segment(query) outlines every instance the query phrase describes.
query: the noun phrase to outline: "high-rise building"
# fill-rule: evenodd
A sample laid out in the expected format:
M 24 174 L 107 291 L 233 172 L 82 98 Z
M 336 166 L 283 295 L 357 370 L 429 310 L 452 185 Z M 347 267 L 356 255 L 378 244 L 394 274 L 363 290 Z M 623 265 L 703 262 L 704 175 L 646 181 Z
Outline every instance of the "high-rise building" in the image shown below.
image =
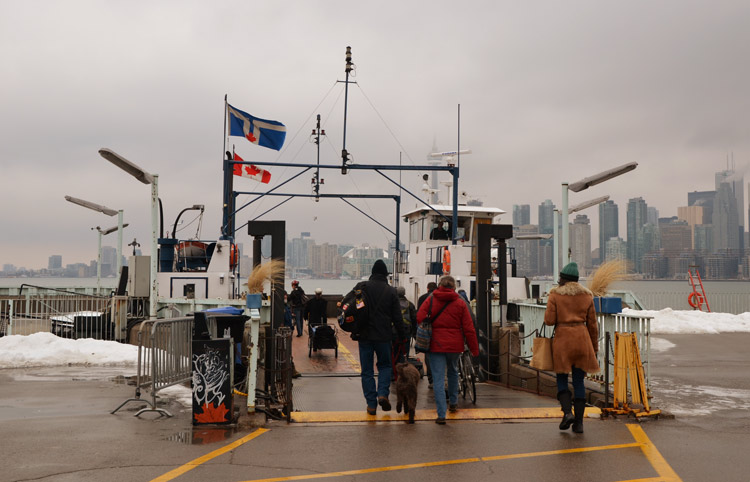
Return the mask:
M 643 228 L 647 223 L 647 205 L 643 198 L 639 197 L 630 199 L 627 206 L 627 260 L 631 263 L 635 272 L 641 272 L 641 267 L 640 263 L 641 259 L 645 253 L 644 236 Z
M 738 251 L 740 257 L 744 248 L 744 233 L 745 221 L 744 212 L 745 208 L 744 203 L 744 182 L 743 175 L 736 172 L 733 168 L 715 173 L 715 185 L 718 192 L 722 184 L 729 184 L 732 195 L 736 204 L 737 222 L 736 232 Z M 735 245 L 734 240 L 728 244 Z
M 701 224 L 707 224 L 704 218 L 705 210 L 704 206 L 695 205 L 691 206 L 678 207 L 678 220 L 687 222 L 690 227 L 691 233 L 691 249 L 695 249 L 695 239 L 694 226 Z
M 622 238 L 618 237 L 614 237 L 607 240 L 606 244 L 605 257 L 605 261 L 619 260 L 623 261 L 627 260 L 627 244 Z
M 611 200 L 609 200 L 604 203 L 599 204 L 598 208 L 599 210 L 599 249 L 600 257 L 599 262 L 602 262 L 606 257 L 606 242 L 611 238 L 615 238 L 619 237 L 619 220 L 618 205 Z
M 733 189 L 733 183 L 729 182 L 721 182 L 717 188 L 713 209 L 713 236 L 714 252 L 730 250 L 728 251 L 739 255 L 741 246 L 740 229 L 737 205 Z
M 539 240 L 522 240 L 518 239 L 518 235 L 525 235 L 538 234 L 539 230 L 538 226 L 528 224 L 519 226 L 514 224 L 513 229 L 514 237 L 508 240 L 508 246 L 515 249 L 516 268 L 518 276 L 536 276 L 539 272 L 538 264 L 539 258 Z
M 553 234 L 554 218 L 554 211 L 555 207 L 551 200 L 547 199 L 538 206 L 538 220 L 539 232 L 542 234 Z
M 101 274 L 103 277 L 116 276 L 119 274 L 115 272 L 117 265 L 117 251 L 114 247 L 106 246 L 102 246 L 101 251 L 101 257 L 102 263 L 101 270 Z
M 713 236 L 713 225 L 709 224 L 698 224 L 694 226 L 694 245 L 693 249 L 697 252 L 705 254 L 714 253 Z
M 513 205 L 513 210 L 512 221 L 514 226 L 520 226 L 527 225 L 531 224 L 530 217 L 530 205 L 526 204 L 521 205 Z
M 572 260 L 575 261 L 584 272 L 592 267 L 591 251 L 591 230 L 590 221 L 586 215 L 577 214 L 569 230 L 570 244 Z
M 667 256 L 677 256 L 684 252 L 692 250 L 693 239 L 691 226 L 685 221 L 681 221 L 676 217 L 672 218 L 661 218 L 659 224 L 660 241 L 663 253 Z
M 659 211 L 654 207 L 647 207 L 647 223 L 657 226 L 658 226 L 659 221 Z
M 62 267 L 62 256 L 60 255 L 51 255 L 48 260 L 48 269 L 50 270 L 61 269 Z
M 712 224 L 713 204 L 716 193 L 716 191 L 694 191 L 688 193 L 688 206 L 702 206 L 704 209 L 704 224 Z

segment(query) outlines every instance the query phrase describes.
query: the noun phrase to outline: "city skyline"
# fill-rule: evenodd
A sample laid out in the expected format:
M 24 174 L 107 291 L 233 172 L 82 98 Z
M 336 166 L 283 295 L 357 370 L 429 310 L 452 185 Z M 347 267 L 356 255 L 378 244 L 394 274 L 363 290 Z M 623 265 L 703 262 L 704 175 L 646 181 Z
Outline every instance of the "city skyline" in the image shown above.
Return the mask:
M 320 145 L 320 163 L 337 168 L 321 170 L 321 193 L 402 195 L 401 213 L 416 207 L 427 170 L 391 172 L 391 178 L 402 182 L 403 190 L 375 172 L 351 170 L 344 176 L 339 167 L 344 146 L 356 165 L 425 166 L 431 150 L 471 149 L 460 158 L 459 192 L 509 212 L 501 220 L 512 223 L 512 205 L 561 202 L 561 185 L 628 162 L 639 162 L 637 170 L 569 197 L 573 205 L 604 194 L 621 206 L 638 195 L 666 216 L 685 203 L 684 192 L 714 190 L 714 174 L 733 156 L 738 171 L 748 168 L 750 138 L 746 134 L 750 64 L 743 62 L 750 39 L 750 4 L 740 0 L 714 2 L 642 1 L 607 3 L 578 0 L 555 2 L 474 1 L 462 6 L 446 0 L 349 4 L 336 1 L 322 5 L 300 1 L 257 5 L 244 2 L 196 3 L 187 8 L 175 3 L 70 2 L 17 3 L 0 18 L 3 84 L 0 138 L 0 165 L 4 168 L 0 202 L 5 207 L 0 238 L 0 263 L 39 269 L 47 263 L 42 253 L 57 253 L 70 260 L 94 260 L 98 242 L 91 227 L 115 225 L 111 217 L 65 202 L 67 195 L 124 211 L 125 240 L 137 239 L 148 255 L 151 236 L 150 189 L 99 156 L 98 149 L 109 148 L 158 177 L 166 236 L 183 208 L 205 205 L 201 233 L 193 213 L 185 214 L 178 237 L 216 240 L 222 228 L 222 160 L 227 149 L 249 161 L 268 162 L 269 185 L 238 177 L 235 190 L 249 192 L 280 188 L 278 193 L 311 193 L 312 170 L 291 180 L 303 171 L 295 165 L 316 163 L 318 151 L 309 137 L 318 113 L 326 135 Z M 391 201 L 361 200 L 353 204 L 380 223 L 371 222 L 339 199 L 297 199 L 276 207 L 281 199 L 266 197 L 237 212 L 238 228 L 253 219 L 286 220 L 291 231 L 308 231 L 321 242 L 358 244 L 369 240 L 387 246 L 396 222 Z M 288 133 L 280 152 L 224 135 L 225 97 L 234 106 L 258 117 L 284 123 Z M 343 85 L 346 47 L 351 46 L 354 69 L 346 96 Z M 435 182 L 442 201 L 448 201 L 448 175 Z M 246 228 L 237 232 L 237 242 L 250 243 Z M 253 46 L 251 57 L 239 54 L 238 45 Z M 344 137 L 344 97 L 347 101 L 347 129 Z M 596 216 L 590 216 L 592 232 L 598 232 Z M 241 195 L 238 203 L 250 203 L 250 195 Z

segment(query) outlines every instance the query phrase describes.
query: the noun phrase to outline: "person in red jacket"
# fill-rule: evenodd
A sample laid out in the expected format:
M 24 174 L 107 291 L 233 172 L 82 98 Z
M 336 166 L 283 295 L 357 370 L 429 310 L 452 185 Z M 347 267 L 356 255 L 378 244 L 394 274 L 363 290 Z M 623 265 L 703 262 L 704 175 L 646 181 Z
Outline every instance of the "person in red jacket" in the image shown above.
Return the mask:
M 447 372 L 449 399 L 449 410 L 453 412 L 457 411 L 458 393 L 458 372 L 457 367 L 458 359 L 467 344 L 472 356 L 478 356 L 479 352 L 477 337 L 470 313 L 466 304 L 455 291 L 456 285 L 455 279 L 451 276 L 445 276 L 440 279 L 437 289 L 421 304 L 417 316 L 417 321 L 421 324 L 428 315 L 432 321 L 432 334 L 429 351 L 427 355 L 433 376 L 433 389 L 437 411 L 436 424 L 445 424 L 446 410 L 445 377 Z

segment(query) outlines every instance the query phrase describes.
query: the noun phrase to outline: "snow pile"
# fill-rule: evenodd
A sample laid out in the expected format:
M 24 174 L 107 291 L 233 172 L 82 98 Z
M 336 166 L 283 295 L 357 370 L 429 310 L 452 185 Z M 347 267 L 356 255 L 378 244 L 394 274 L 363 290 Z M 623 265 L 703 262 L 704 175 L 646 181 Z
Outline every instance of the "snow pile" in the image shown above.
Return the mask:
M 112 341 L 103 341 L 91 339 L 80 339 L 76 340 L 61 338 L 50 333 L 43 332 L 26 336 L 18 335 L 0 337 L 0 368 L 46 367 L 51 366 L 82 365 L 102 365 L 106 366 L 121 365 L 135 365 L 137 361 L 137 347 L 132 345 L 119 343 Z
M 651 333 L 656 334 L 715 334 L 729 332 L 750 332 L 750 312 L 737 315 L 722 313 L 709 313 L 698 311 L 678 311 L 666 308 L 658 311 L 650 310 L 638 310 L 624 309 L 622 313 L 652 316 L 651 327 Z

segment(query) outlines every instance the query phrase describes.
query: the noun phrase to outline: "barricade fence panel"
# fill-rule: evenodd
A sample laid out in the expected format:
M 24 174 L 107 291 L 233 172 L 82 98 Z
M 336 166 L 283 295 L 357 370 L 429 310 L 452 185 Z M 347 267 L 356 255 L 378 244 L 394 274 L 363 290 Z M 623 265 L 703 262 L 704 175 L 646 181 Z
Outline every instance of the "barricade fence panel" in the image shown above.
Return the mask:
M 138 329 L 138 353 L 135 398 L 130 398 L 124 402 L 111 413 L 115 413 L 127 403 L 133 401 L 145 403 L 150 406 L 137 411 L 136 416 L 149 411 L 156 411 L 163 415 L 171 416 L 170 412 L 157 407 L 157 392 L 161 389 L 174 385 L 190 381 L 192 377 L 192 343 L 193 317 L 161 320 L 148 320 L 141 323 Z M 151 394 L 151 401 L 141 398 L 141 390 L 148 390 Z

